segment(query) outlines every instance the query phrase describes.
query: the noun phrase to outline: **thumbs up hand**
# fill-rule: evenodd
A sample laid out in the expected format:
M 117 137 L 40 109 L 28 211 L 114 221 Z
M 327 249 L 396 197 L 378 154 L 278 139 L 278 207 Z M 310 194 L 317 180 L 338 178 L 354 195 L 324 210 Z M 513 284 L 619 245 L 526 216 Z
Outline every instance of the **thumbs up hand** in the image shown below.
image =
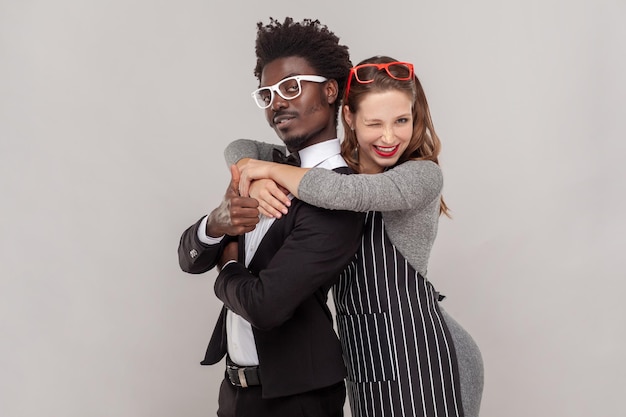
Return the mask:
M 259 221 L 259 204 L 256 199 L 249 197 L 240 197 L 239 192 L 240 172 L 236 165 L 231 165 L 230 169 L 231 173 L 231 180 L 220 205 L 209 214 L 206 230 L 207 236 L 217 237 L 228 235 L 234 236 L 243 234 L 254 229 Z

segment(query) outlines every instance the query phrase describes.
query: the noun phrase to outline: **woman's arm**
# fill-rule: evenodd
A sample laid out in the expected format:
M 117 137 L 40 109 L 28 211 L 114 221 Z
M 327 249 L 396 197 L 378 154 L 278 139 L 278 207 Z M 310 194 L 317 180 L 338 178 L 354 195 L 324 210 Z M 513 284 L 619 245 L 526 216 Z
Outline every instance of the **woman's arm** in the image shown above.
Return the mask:
M 407 161 L 380 174 L 363 174 L 343 175 L 327 170 L 314 168 L 310 170 L 302 177 L 298 187 L 298 198 L 310 204 L 329 209 L 347 210 L 363 212 L 368 211 L 392 211 L 424 208 L 435 199 L 440 198 L 443 182 L 443 178 L 440 166 L 431 161 Z
M 302 178 L 310 168 L 302 168 L 290 165 L 264 161 L 260 161 L 255 159 L 245 159 L 246 162 L 240 166 L 240 194 L 247 197 L 249 193 L 249 187 L 254 181 L 264 179 L 270 179 L 276 183 L 279 184 L 296 197 L 298 197 L 298 187 Z
M 274 148 L 280 149 L 284 154 L 286 147 L 283 145 L 279 145 L 263 142 L 247 139 L 237 139 L 227 145 L 224 151 L 224 156 L 228 166 L 236 163 L 245 158 L 257 159 L 267 161 L 272 161 L 272 153 Z

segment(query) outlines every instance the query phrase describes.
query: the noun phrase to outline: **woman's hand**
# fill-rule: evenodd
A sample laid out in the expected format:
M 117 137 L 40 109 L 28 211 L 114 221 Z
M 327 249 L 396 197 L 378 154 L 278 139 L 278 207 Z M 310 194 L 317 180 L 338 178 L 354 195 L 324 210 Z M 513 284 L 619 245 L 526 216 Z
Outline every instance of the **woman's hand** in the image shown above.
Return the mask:
M 261 214 L 268 217 L 281 218 L 283 214 L 287 214 L 288 208 L 291 204 L 291 200 L 288 196 L 288 191 L 270 179 L 259 179 L 251 182 L 248 188 L 249 190 L 249 196 L 255 198 L 259 203 L 258 209 Z
M 277 184 L 271 177 L 272 169 L 278 168 L 281 164 L 270 162 L 251 159 L 241 160 L 238 164 L 240 172 L 239 193 L 242 196 L 255 198 L 259 203 L 259 212 L 268 217 L 280 218 L 284 214 L 286 214 L 291 203 L 287 190 Z
M 308 169 L 296 167 L 290 165 L 250 159 L 243 159 L 237 163 L 240 171 L 239 193 L 243 197 L 251 196 L 259 201 L 259 211 L 265 216 L 278 218 L 287 213 L 287 209 L 290 205 L 291 201 L 287 195 L 289 192 L 297 198 L 297 193 L 299 184 Z M 251 184 L 260 180 L 265 180 L 265 179 L 273 181 L 271 183 L 267 181 L 259 182 L 254 186 L 255 192 L 251 191 Z
M 246 158 L 237 163 L 240 173 L 239 191 L 241 196 L 247 197 L 250 196 L 249 192 L 249 188 L 252 181 L 260 179 L 272 179 L 271 174 L 271 169 L 273 165 L 280 165 L 275 163 L 264 161 Z

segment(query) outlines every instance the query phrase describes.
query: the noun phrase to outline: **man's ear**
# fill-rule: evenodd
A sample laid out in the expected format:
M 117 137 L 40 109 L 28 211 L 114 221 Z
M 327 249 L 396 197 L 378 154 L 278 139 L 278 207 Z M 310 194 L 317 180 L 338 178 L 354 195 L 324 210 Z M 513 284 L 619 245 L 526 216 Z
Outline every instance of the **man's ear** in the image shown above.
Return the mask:
M 328 104 L 333 104 L 338 98 L 338 84 L 336 80 L 332 79 L 327 81 L 326 86 L 326 91 L 325 89 Z

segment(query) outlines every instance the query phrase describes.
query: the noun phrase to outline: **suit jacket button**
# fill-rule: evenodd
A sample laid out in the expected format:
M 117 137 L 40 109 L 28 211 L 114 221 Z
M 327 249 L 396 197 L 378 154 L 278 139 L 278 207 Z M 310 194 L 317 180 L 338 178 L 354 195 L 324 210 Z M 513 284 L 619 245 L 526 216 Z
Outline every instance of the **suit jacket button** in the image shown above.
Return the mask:
M 189 253 L 192 259 L 196 258 L 198 255 L 198 253 L 196 249 L 192 249 Z

